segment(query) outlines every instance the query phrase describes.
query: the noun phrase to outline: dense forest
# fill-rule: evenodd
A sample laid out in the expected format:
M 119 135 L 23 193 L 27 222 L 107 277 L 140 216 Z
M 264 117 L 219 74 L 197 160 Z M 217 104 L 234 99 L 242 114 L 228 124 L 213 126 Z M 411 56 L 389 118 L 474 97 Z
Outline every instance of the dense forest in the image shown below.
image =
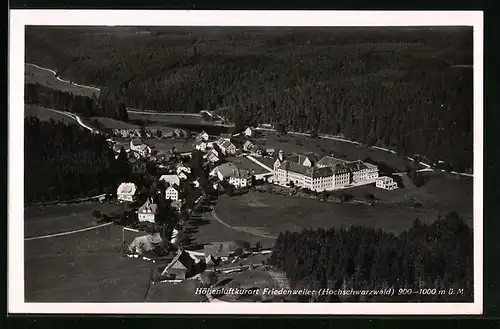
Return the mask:
M 128 113 L 123 102 L 117 99 L 112 99 L 104 97 L 100 97 L 99 99 L 76 95 L 70 93 L 57 90 L 37 84 L 26 83 L 25 86 L 25 103 L 58 110 L 63 110 L 85 116 L 98 116 L 109 117 L 124 121 L 128 121 Z
M 472 231 L 454 211 L 428 225 L 421 223 L 417 218 L 411 228 L 398 236 L 371 228 L 355 226 L 350 228 L 305 230 L 298 232 L 286 232 L 278 236 L 269 263 L 285 271 L 293 287 L 315 289 L 395 289 L 395 296 L 359 296 L 341 299 L 334 295 L 313 297 L 313 301 L 461 301 L 471 301 L 473 289 L 473 242 Z M 428 295 L 396 296 L 399 289 L 411 289 L 418 292 L 420 288 L 432 288 L 458 291 L 462 288 L 464 293 L 459 295 L 437 294 Z
M 35 117 L 27 117 L 25 121 L 25 158 L 24 162 L 25 182 L 25 202 L 43 202 L 59 200 L 66 200 L 95 195 L 105 192 L 114 192 L 116 188 L 120 175 L 127 175 L 126 157 L 121 157 L 116 160 L 103 135 L 96 135 L 75 125 L 66 125 L 61 122 L 50 121 L 44 122 Z
M 368 144 L 389 146 L 406 155 L 421 154 L 433 160 L 445 160 L 457 171 L 471 170 L 473 149 L 472 126 L 473 109 L 472 62 L 472 28 L 465 27 L 377 28 L 136 28 L 129 27 L 117 28 L 95 27 L 89 28 L 27 27 L 26 32 L 26 60 L 40 65 L 56 69 L 61 76 L 80 83 L 100 86 L 103 99 L 120 99 L 127 107 L 170 112 L 197 112 L 201 110 L 217 110 L 240 127 L 248 124 L 271 123 L 282 129 L 338 134 Z

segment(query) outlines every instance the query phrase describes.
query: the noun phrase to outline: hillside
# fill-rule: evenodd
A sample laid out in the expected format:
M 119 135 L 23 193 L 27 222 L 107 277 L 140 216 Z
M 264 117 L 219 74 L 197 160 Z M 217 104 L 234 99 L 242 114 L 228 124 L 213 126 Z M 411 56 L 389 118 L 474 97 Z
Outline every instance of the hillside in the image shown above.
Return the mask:
M 274 123 L 280 130 L 315 131 L 332 134 L 342 134 L 348 138 L 366 143 L 393 147 L 403 154 L 423 154 L 434 160 L 447 160 L 458 172 L 472 169 L 472 69 L 462 66 L 472 64 L 472 29 L 468 28 L 205 28 L 145 28 L 151 33 L 138 33 L 137 29 L 91 28 L 28 27 L 26 31 L 26 60 L 55 69 L 65 78 L 83 84 L 103 86 L 100 97 L 103 102 L 123 102 L 127 107 L 172 112 L 198 112 L 203 109 L 227 108 L 223 113 L 239 127 L 254 123 Z

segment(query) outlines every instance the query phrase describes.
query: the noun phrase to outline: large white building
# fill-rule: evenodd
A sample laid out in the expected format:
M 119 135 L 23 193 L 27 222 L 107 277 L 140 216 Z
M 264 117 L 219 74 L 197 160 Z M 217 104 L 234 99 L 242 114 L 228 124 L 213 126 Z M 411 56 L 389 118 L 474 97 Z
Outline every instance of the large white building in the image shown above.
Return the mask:
M 352 186 L 369 184 L 375 182 L 378 176 L 378 168 L 371 164 L 360 161 L 354 161 L 350 162 L 332 157 L 327 156 L 318 161 L 314 154 L 310 153 L 302 154 L 293 154 L 285 158 L 281 150 L 274 164 L 274 181 L 283 184 L 287 184 L 309 189 L 315 191 L 333 190 Z
M 180 178 L 176 175 L 162 175 L 159 180 L 167 183 L 170 185 L 180 185 Z

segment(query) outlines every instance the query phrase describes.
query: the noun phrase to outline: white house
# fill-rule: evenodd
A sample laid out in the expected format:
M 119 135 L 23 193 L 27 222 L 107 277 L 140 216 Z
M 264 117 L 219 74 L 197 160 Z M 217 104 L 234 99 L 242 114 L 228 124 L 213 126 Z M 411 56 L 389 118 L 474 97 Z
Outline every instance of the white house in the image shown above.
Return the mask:
M 219 139 L 217 143 L 218 146 L 222 152 L 226 155 L 232 155 L 236 153 L 236 146 L 231 142 L 227 140 L 223 139 Z
M 204 131 L 202 131 L 196 138 L 196 140 L 206 141 L 205 142 L 209 140 L 209 135 Z
M 193 181 L 194 186 L 197 188 L 200 186 L 200 182 L 199 184 L 198 180 L 194 180 L 196 181 Z
M 121 183 L 117 190 L 117 199 L 122 202 L 133 202 L 134 200 L 134 196 L 137 189 L 135 184 L 133 183 Z
M 159 209 L 157 205 L 152 200 L 148 199 L 138 210 L 138 216 L 139 222 L 150 222 L 154 223 L 159 213 Z
M 244 187 L 251 186 L 252 184 L 252 179 L 250 173 L 246 170 L 237 170 L 236 172 L 232 173 L 229 177 L 229 183 L 234 186 L 237 187 Z
M 185 172 L 182 171 L 177 175 L 179 179 L 187 179 L 187 176 Z
M 380 176 L 382 177 L 378 177 L 375 182 L 376 186 L 376 187 L 381 188 L 387 190 L 392 190 L 397 189 L 397 182 L 394 181 L 393 178 L 386 176 Z
M 173 185 L 175 186 L 170 186 L 166 189 L 165 194 L 165 199 L 169 199 L 175 201 L 179 199 L 179 190 L 178 186 Z
M 214 163 L 218 161 L 219 161 L 219 156 L 218 152 L 214 149 L 211 149 L 207 151 L 207 152 L 203 157 L 205 160 L 210 162 Z
M 180 185 L 180 178 L 176 175 L 162 175 L 159 180 L 162 181 L 164 181 L 170 185 Z
M 245 136 L 253 136 L 255 132 L 254 128 L 251 127 L 247 127 L 244 132 Z

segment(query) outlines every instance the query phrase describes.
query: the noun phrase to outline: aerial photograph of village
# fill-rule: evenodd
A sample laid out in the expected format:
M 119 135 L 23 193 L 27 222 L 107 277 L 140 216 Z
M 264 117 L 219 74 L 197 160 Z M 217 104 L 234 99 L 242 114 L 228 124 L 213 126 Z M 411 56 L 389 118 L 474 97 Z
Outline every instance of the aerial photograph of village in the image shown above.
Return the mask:
M 269 302 L 473 302 L 473 27 L 459 26 L 385 27 L 209 27 L 139 26 L 27 26 L 25 30 L 24 115 L 24 276 L 25 302 L 204 302 L 208 303 Z

